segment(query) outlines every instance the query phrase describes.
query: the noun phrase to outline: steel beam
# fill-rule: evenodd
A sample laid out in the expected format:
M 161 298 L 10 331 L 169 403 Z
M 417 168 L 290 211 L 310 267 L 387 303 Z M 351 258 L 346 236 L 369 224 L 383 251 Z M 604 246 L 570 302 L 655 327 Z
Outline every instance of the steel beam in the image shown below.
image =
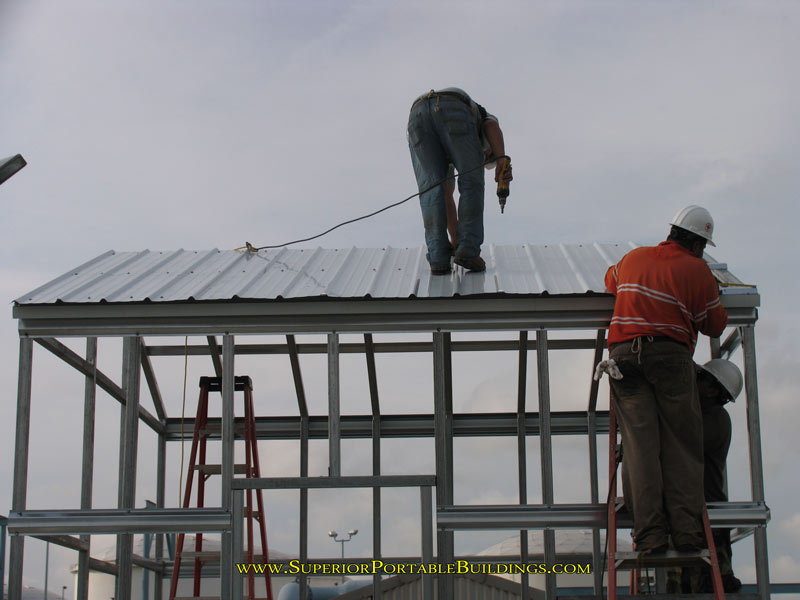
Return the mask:
M 20 339 L 17 403 L 16 432 L 14 462 L 14 474 L 12 498 L 12 511 L 23 511 L 26 507 L 30 429 L 32 371 L 32 343 L 30 339 Z M 9 570 L 8 581 L 9 600 L 22 600 L 23 588 L 23 578 L 24 538 L 12 538 L 10 545 Z
M 527 505 L 527 459 L 525 423 L 527 392 L 527 366 L 528 332 L 523 330 L 519 335 L 518 385 L 517 396 L 517 434 L 518 456 L 518 488 L 520 505 Z M 528 561 L 528 535 L 527 530 L 520 530 L 520 562 L 525 565 Z M 521 574 L 521 600 L 528 600 L 528 572 Z
M 449 484 L 449 493 L 451 498 L 450 502 L 453 503 L 454 491 L 454 452 L 453 445 L 454 433 L 453 417 L 454 413 L 453 406 L 452 371 L 451 332 L 445 332 L 442 334 L 444 353 L 444 373 L 445 405 L 445 431 L 447 470 L 450 479 Z
M 721 358 L 721 343 L 719 337 L 715 337 L 713 338 L 709 338 L 710 352 L 710 359 Z
M 215 336 L 207 336 L 207 350 L 211 357 L 212 362 L 216 377 L 222 377 L 222 365 L 219 346 Z M 184 354 L 188 353 L 188 345 L 184 347 Z
M 432 489 L 430 486 L 420 486 L 421 508 L 421 564 L 433 564 L 433 554 Z M 433 577 L 428 574 L 422 574 L 422 600 L 434 600 L 434 592 Z M 374 590 L 373 594 L 373 598 L 380 598 L 379 594 L 380 588 Z
M 380 404 L 378 392 L 376 367 L 373 338 L 371 334 L 364 334 L 365 352 L 372 416 L 372 473 L 374 477 L 381 477 L 381 438 L 380 434 L 381 424 Z M 373 557 L 379 560 L 382 555 L 381 542 L 382 521 L 381 516 L 381 489 L 378 485 L 372 488 L 372 509 Z M 373 596 L 377 598 L 382 597 L 382 575 L 375 573 L 373 577 Z
M 287 345 L 296 393 L 299 413 L 301 417 L 308 417 L 308 412 L 307 403 L 304 388 L 297 347 L 295 340 L 295 336 L 291 335 L 287 335 Z
M 56 339 L 46 338 L 38 338 L 34 341 L 86 376 L 95 377 L 97 385 L 124 406 L 126 400 L 124 391 L 107 376 Z M 140 405 L 138 413 L 139 417 L 158 434 L 164 430 L 160 421 Z
M 155 373 L 153 369 L 152 364 L 149 357 L 145 351 L 144 340 L 141 340 L 143 350 L 141 354 L 141 365 L 150 394 L 152 398 L 158 419 L 163 423 L 167 417 L 165 409 Z
M 741 346 L 742 340 L 739 326 L 732 331 L 721 345 L 720 348 L 720 357 L 726 359 L 730 359 L 730 356 Z
M 308 563 L 308 488 L 301 488 L 299 492 L 300 494 L 300 515 L 299 531 L 300 561 L 304 563 Z M 309 453 L 309 433 L 308 416 L 301 417 L 300 456 L 300 477 L 308 477 Z M 308 593 L 308 578 L 305 573 L 301 573 L 300 579 L 299 600 L 306 600 Z
M 452 437 L 448 440 L 447 388 L 446 375 L 446 357 L 445 334 L 436 331 L 433 335 L 433 373 L 434 395 L 435 445 L 436 471 L 436 501 L 438 509 L 442 509 L 453 504 L 453 479 L 449 458 L 452 446 Z M 452 563 L 454 552 L 453 533 L 438 528 L 437 539 L 437 550 L 439 563 Z M 438 598 L 453 598 L 454 581 L 452 575 L 440 574 L 438 578 Z
M 228 509 L 214 508 L 165 509 L 154 509 L 103 509 L 79 510 L 81 509 L 12 511 L 8 518 L 9 533 L 16 536 L 29 535 L 43 536 L 72 534 L 78 535 L 159 533 L 188 532 L 222 532 L 231 530 L 231 517 Z
M 600 381 L 593 378 L 596 365 L 602 361 L 603 354 L 605 347 L 605 330 L 600 329 L 597 333 L 595 344 L 595 350 L 590 370 L 590 388 L 587 415 L 587 423 L 589 451 L 590 483 L 590 499 L 592 503 L 599 503 L 598 463 L 597 432 L 597 404 Z M 603 576 L 603 570 L 600 543 L 600 528 L 593 528 L 592 535 L 593 583 L 594 594 L 598 595 L 602 594 Z
M 80 508 L 84 510 L 91 509 L 92 503 L 95 427 L 96 381 L 97 338 L 87 338 L 86 347 L 86 362 L 95 366 L 94 375 L 86 375 L 84 395 L 84 409 L 81 490 Z M 76 596 L 78 600 L 88 600 L 90 544 L 90 536 L 85 536 L 80 539 L 86 544 L 86 549 L 79 552 Z
M 297 347 L 294 336 L 288 335 L 287 339 L 290 361 L 295 387 L 300 418 L 300 477 L 308 477 L 309 447 L 309 430 L 308 411 Z M 299 492 L 300 498 L 299 513 L 299 534 L 300 556 L 301 563 L 306 561 L 308 556 L 308 488 L 301 488 Z M 302 572 L 299 579 L 299 600 L 306 600 L 308 593 L 308 576 Z
M 424 341 L 417 342 L 374 342 L 370 345 L 366 343 L 340 343 L 340 354 L 359 354 L 370 352 L 370 346 L 375 354 L 382 353 L 432 353 L 432 343 Z M 519 340 L 463 340 L 451 342 L 451 351 L 458 352 L 516 351 L 519 347 Z M 187 350 L 189 355 L 206 356 L 210 351 L 207 345 L 188 345 L 188 350 L 182 345 L 164 345 L 148 346 L 147 353 L 151 356 L 183 356 Z M 236 344 L 236 355 L 284 355 L 292 351 L 288 344 Z M 575 339 L 559 339 L 549 340 L 548 345 L 549 350 L 564 350 L 593 349 L 594 339 Z M 295 348 L 298 354 L 327 354 L 327 343 L 295 343 Z M 528 350 L 535 350 L 535 341 L 528 341 Z M 365 334 L 365 337 L 372 339 L 372 334 Z M 287 336 L 295 339 L 295 335 Z
M 234 475 L 234 400 L 235 383 L 234 348 L 235 339 L 233 335 L 223 335 L 222 388 L 222 453 L 221 506 L 226 509 L 230 509 L 232 498 L 231 494 Z M 223 566 L 232 564 L 233 556 L 232 537 L 230 532 L 223 532 L 221 538 L 221 559 Z M 223 569 L 221 573 L 221 589 L 223 592 L 232 590 L 231 569 Z
M 232 531 L 231 535 L 233 552 L 233 559 L 227 563 L 221 562 L 222 570 L 228 572 L 227 578 L 230 582 L 231 587 L 229 593 L 231 598 L 238 599 L 243 597 L 243 577 L 237 573 L 234 565 L 243 562 L 242 552 L 244 545 L 244 492 L 241 490 L 232 490 Z M 222 597 L 226 597 L 227 593 L 221 593 Z
M 757 503 L 763 503 L 765 499 L 760 422 L 755 337 L 753 327 L 742 327 L 740 332 L 742 340 L 744 359 L 744 373 L 747 407 L 747 418 L 752 500 Z M 756 527 L 754 535 L 756 578 L 760 597 L 764 600 L 770 597 L 770 592 L 766 527 Z
M 544 505 L 554 505 L 554 489 L 550 409 L 549 367 L 546 330 L 538 330 L 536 334 L 538 389 L 540 424 L 541 431 L 540 440 L 540 453 L 542 484 L 542 500 Z M 553 529 L 545 528 L 543 533 L 544 537 L 544 559 L 547 564 L 553 564 L 555 560 L 555 537 Z M 545 591 L 547 600 L 555 600 L 557 588 L 555 574 L 548 573 L 545 578 Z
M 112 562 L 105 561 L 99 560 L 95 558 L 90 558 L 88 562 L 90 571 L 95 571 L 105 573 L 116 577 L 118 573 L 117 565 Z
M 304 563 L 308 562 L 308 488 L 300 488 L 300 562 Z M 300 477 L 308 477 L 308 416 L 301 417 L 300 442 Z M 304 573 L 300 573 L 300 589 L 299 600 L 305 600 L 308 596 L 308 576 Z
M 163 509 L 165 505 L 166 451 L 166 437 L 161 433 L 158 438 L 157 458 L 156 489 L 156 509 Z M 160 563 L 164 560 L 164 535 L 160 533 L 155 536 L 155 560 Z M 154 592 L 154 600 L 162 600 L 163 592 L 163 571 L 155 573 Z
M 518 431 L 518 413 L 464 413 L 453 415 L 453 437 L 512 436 L 516 436 Z M 429 414 L 388 414 L 381 417 L 381 438 L 415 438 L 434 437 L 434 416 Z M 286 440 L 299 440 L 301 435 L 302 417 L 288 416 L 284 417 L 255 417 L 257 439 Z M 560 411 L 551 413 L 551 435 L 587 435 L 587 413 L 583 411 Z M 373 417 L 369 415 L 346 415 L 341 417 L 341 438 L 346 439 L 370 439 L 373 428 Z M 328 416 L 312 416 L 308 418 L 310 439 L 328 440 Z M 525 413 L 525 431 L 527 436 L 540 436 L 540 422 L 538 413 Z M 166 427 L 168 441 L 179 441 L 181 437 L 181 418 L 169 418 Z M 598 411 L 596 418 L 597 433 L 608 433 L 608 411 Z M 194 417 L 187 417 L 184 421 L 184 429 L 191 429 L 194 425 Z M 220 420 L 216 418 L 209 418 L 210 427 L 219 430 Z M 211 432 L 210 439 L 219 439 L 219 435 Z
M 43 535 L 39 536 L 31 536 L 31 537 L 72 550 L 80 552 L 89 551 L 89 543 L 84 541 L 80 538 L 67 535 L 51 535 L 47 536 Z
M 162 563 L 133 553 L 131 558 L 133 565 L 138 566 L 145 570 L 158 574 L 159 573 L 163 573 L 164 567 Z
M 372 334 L 365 334 L 364 352 L 366 359 L 368 380 L 372 413 L 373 416 L 380 415 L 380 407 L 377 380 L 375 353 L 375 344 L 373 340 Z
M 438 509 L 437 520 L 439 529 L 450 530 L 476 530 L 543 529 L 547 527 L 571 529 L 585 529 L 595 527 L 605 527 L 607 505 L 598 503 L 567 503 L 550 505 L 457 505 Z M 770 518 L 770 511 L 763 503 L 747 502 L 708 503 L 709 520 L 713 528 L 722 528 L 760 526 L 766 525 Z M 617 526 L 622 529 L 632 527 L 632 521 L 627 513 L 620 513 Z
M 121 496 L 120 509 L 133 509 L 135 504 L 135 489 L 137 469 L 139 406 L 141 352 L 140 337 L 130 337 L 123 340 L 123 360 L 125 364 L 125 382 L 124 389 L 126 393 L 124 439 L 124 450 L 123 469 L 120 474 L 121 482 Z M 125 533 L 118 536 L 117 562 L 118 570 L 116 585 L 116 599 L 121 600 L 130 600 L 132 583 L 132 557 L 133 535 Z
M 328 333 L 328 429 L 329 451 L 329 477 L 337 477 L 341 476 L 341 432 L 340 409 L 340 385 L 339 338 L 337 333 Z
M 565 297 L 430 298 L 363 300 L 337 300 L 238 302 L 185 302 L 165 303 L 46 305 L 18 304 L 13 307 L 13 316 L 19 320 L 20 335 L 34 337 L 108 335 L 170 335 L 326 333 L 332 332 L 387 332 L 478 331 L 553 329 L 597 329 L 607 327 L 612 314 L 614 299 L 609 295 Z M 730 326 L 754 324 L 761 298 L 754 294 L 723 294 L 722 302 L 728 312 Z
M 0 515 L 0 600 L 5 600 L 5 568 L 6 546 L 6 535 L 7 521 L 6 517 Z
M 344 488 L 401 487 L 435 486 L 437 482 L 437 477 L 433 475 L 383 475 L 381 476 L 351 476 L 329 477 L 281 477 L 259 478 L 236 478 L 232 484 L 233 489 L 319 489 Z

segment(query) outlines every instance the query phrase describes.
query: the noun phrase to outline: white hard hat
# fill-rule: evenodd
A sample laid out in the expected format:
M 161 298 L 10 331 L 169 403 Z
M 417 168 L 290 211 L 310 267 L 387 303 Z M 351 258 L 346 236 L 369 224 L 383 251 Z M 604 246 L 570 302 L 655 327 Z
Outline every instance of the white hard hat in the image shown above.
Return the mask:
M 733 362 L 723 359 L 712 359 L 699 368 L 713 376 L 728 393 L 731 401 L 735 401 L 743 387 L 743 378 L 739 369 Z
M 714 227 L 714 223 L 709 211 L 702 207 L 695 205 L 690 205 L 680 210 L 671 221 L 670 225 L 676 226 L 691 232 L 707 240 L 709 245 L 715 246 L 712 238 Z

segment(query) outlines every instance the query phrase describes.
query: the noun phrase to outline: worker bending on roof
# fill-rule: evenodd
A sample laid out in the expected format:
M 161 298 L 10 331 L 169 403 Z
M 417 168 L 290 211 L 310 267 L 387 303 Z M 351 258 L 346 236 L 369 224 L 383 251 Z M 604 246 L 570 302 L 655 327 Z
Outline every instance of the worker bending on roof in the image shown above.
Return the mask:
M 609 357 L 615 360 L 624 377 L 610 381 L 624 448 L 623 477 L 629 480 L 630 496 L 625 503 L 633 509 L 635 542 L 638 550 L 646 554 L 666 551 L 670 536 L 676 550 L 687 552 L 703 547 L 702 515 L 703 507 L 703 433 L 693 354 L 699 332 L 715 338 L 722 333 L 727 322 L 727 314 L 720 302 L 717 284 L 702 256 L 707 242 L 712 244 L 713 220 L 707 210 L 695 205 L 680 210 L 671 223 L 672 227 L 667 240 L 655 247 L 643 247 L 632 250 L 606 272 L 606 288 L 617 297 L 608 335 Z
M 450 259 L 453 254 L 455 263 L 473 271 L 485 271 L 485 263 L 480 255 L 483 236 L 484 176 L 480 168 L 489 158 L 503 156 L 505 152 L 503 136 L 497 119 L 458 88 L 448 88 L 437 91 L 432 90 L 416 99 L 411 108 L 407 130 L 410 153 L 419 191 L 427 249 L 427 258 L 433 274 L 442 276 L 451 272 Z M 459 173 L 458 181 L 459 197 L 457 216 L 458 222 L 454 249 L 448 241 L 448 223 L 444 185 L 436 185 L 447 178 L 450 163 Z M 495 181 L 501 176 L 502 164 L 488 164 L 487 168 L 495 168 Z M 510 181 L 512 177 L 509 169 L 503 179 Z

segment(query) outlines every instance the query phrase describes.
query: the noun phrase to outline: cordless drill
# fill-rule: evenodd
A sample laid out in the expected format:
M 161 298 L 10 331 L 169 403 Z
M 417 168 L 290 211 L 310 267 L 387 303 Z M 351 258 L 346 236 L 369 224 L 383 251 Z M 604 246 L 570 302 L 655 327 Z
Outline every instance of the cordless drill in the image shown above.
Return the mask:
M 510 158 L 508 156 L 504 156 L 497 159 L 501 164 L 501 170 L 497 185 L 497 194 L 501 211 L 501 214 L 504 213 L 504 209 L 509 192 L 509 182 L 504 179 L 511 168 Z

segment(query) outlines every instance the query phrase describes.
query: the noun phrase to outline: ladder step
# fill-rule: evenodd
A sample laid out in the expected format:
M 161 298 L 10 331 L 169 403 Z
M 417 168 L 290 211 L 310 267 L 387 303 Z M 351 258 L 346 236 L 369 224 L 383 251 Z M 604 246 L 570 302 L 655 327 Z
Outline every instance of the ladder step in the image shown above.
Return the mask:
M 222 377 L 212 377 L 204 376 L 200 378 L 200 388 L 206 387 L 209 391 L 220 392 L 222 388 Z M 247 388 L 252 390 L 252 379 L 248 376 L 236 376 L 234 379 L 234 385 L 235 391 L 241 391 Z
M 661 567 L 684 566 L 701 563 L 710 564 L 710 555 L 708 549 L 704 549 L 696 552 L 680 552 L 672 550 L 659 554 L 643 555 L 639 552 L 617 552 L 615 555 L 615 564 L 617 569 L 627 569 L 639 567 Z
M 209 475 L 215 474 L 219 475 L 222 471 L 222 465 L 218 464 L 208 464 L 204 465 L 195 465 L 194 469 L 202 472 Z M 234 464 L 234 474 L 247 474 L 247 464 Z

